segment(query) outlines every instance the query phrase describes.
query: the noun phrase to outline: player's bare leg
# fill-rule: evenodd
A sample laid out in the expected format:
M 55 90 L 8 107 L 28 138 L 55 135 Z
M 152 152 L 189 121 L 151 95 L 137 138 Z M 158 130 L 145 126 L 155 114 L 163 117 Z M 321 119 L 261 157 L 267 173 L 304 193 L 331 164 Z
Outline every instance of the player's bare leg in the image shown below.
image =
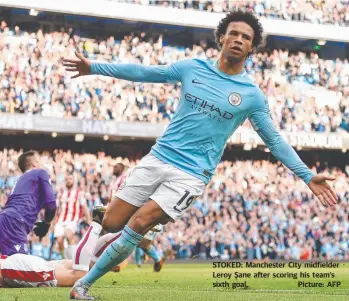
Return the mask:
M 140 208 L 131 218 L 123 230 L 119 239 L 110 244 L 87 275 L 75 283 L 70 295 L 70 299 L 85 300 L 90 297 L 87 294 L 88 290 L 93 283 L 113 268 L 114 266 L 119 264 L 127 258 L 131 254 L 141 241 L 146 233 L 155 226 L 160 223 L 165 224 L 173 219 L 167 215 L 155 201 L 149 200 L 144 206 Z
M 103 229 L 109 232 L 114 233 L 122 230 L 129 220 L 133 215 L 139 208 L 124 201 L 117 197 L 114 197 L 111 202 L 108 206 L 103 219 L 102 224 Z
M 60 287 L 72 287 L 76 281 L 82 277 L 87 273 L 86 271 L 82 271 L 74 270 L 72 266 L 73 264 L 72 260 L 63 260 L 61 264 L 57 264 L 55 268 L 55 275 L 57 282 L 57 286 Z
M 57 243 L 58 243 L 58 247 L 59 251 L 63 258 L 64 256 L 64 236 L 58 236 L 60 237 L 56 237 Z
M 157 225 L 160 224 L 164 225 L 171 221 L 173 223 L 173 219 L 165 213 L 161 207 L 153 200 L 149 200 L 146 204 L 137 211 L 131 218 L 127 224 L 127 226 L 137 233 L 143 236 L 150 230 Z

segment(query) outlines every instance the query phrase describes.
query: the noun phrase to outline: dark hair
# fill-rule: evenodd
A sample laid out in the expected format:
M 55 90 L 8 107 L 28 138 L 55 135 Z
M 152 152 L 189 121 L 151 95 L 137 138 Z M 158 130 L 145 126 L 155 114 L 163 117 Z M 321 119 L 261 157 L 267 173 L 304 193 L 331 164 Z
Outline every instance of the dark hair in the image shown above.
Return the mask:
M 228 26 L 231 22 L 244 22 L 248 24 L 253 29 L 254 33 L 254 38 L 252 42 L 253 47 L 257 48 L 262 42 L 263 38 L 263 28 L 260 22 L 256 16 L 251 12 L 246 10 L 236 9 L 226 14 L 226 15 L 219 23 L 214 33 L 217 45 L 220 50 L 222 45 L 220 41 L 220 37 L 225 34 Z
M 20 169 L 23 173 L 28 169 L 29 169 L 31 162 L 32 157 L 33 157 L 38 154 L 36 151 L 30 150 L 28 151 L 23 153 L 19 156 L 18 161 L 18 165 Z
M 123 163 L 120 162 L 118 163 L 114 166 L 119 165 L 120 165 L 122 169 L 122 172 L 125 168 L 125 167 Z

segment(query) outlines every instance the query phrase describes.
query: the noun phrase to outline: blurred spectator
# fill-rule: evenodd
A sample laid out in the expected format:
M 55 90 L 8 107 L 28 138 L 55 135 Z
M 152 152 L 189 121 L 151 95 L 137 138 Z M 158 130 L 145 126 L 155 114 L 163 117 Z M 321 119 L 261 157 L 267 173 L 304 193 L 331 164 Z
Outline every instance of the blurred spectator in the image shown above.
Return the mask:
M 121 63 L 139 63 L 147 65 L 169 64 L 184 58 L 206 57 L 210 59 L 217 59 L 218 50 L 204 46 L 193 45 L 190 49 L 172 46 L 163 46 L 163 36 L 156 41 L 144 38 L 144 34 L 137 36 L 126 36 L 120 42 L 111 37 L 105 40 L 94 40 L 62 32 L 44 33 L 40 30 L 36 32 L 21 31 L 18 27 L 12 28 L 5 26 L 0 28 L 0 112 L 35 114 L 56 117 L 123 121 L 122 120 L 156 123 L 168 123 L 176 111 L 180 96 L 180 85 L 168 85 L 135 83 L 104 77 L 89 76 L 74 80 L 70 80 L 70 74 L 66 74 L 61 63 L 62 57 L 74 57 L 75 43 L 90 59 Z M 349 131 L 349 60 L 322 60 L 315 52 L 308 56 L 304 53 L 291 54 L 286 50 L 274 50 L 269 53 L 258 53 L 246 62 L 246 69 L 267 96 L 273 120 L 278 128 L 294 132 L 302 131 L 335 132 L 342 130 Z M 242 126 L 249 127 L 247 122 Z
M 194 0 L 105 0 L 108 1 L 114 1 L 132 3 L 146 5 L 153 5 L 183 9 L 191 9 L 218 13 L 227 12 L 232 9 L 238 7 L 253 11 L 259 16 L 274 19 L 280 19 L 305 22 L 309 22 L 319 24 L 331 24 L 345 26 L 349 26 L 349 4 L 347 0 L 286 0 L 282 1 L 278 0 Z

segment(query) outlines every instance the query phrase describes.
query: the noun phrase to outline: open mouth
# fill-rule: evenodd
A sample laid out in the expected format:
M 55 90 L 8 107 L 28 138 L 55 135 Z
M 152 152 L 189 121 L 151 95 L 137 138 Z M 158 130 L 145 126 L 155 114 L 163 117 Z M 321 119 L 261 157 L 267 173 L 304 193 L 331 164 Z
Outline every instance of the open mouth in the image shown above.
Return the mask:
M 233 46 L 229 48 L 232 50 L 234 50 L 234 52 L 240 52 L 241 54 L 242 50 L 240 47 L 236 46 Z

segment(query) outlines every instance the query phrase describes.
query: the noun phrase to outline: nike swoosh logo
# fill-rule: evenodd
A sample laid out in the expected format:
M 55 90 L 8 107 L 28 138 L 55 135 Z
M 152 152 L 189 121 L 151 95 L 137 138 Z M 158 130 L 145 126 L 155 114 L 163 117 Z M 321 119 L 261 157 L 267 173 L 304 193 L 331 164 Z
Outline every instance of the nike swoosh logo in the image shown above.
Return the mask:
M 209 87 L 207 84 L 203 83 L 200 82 L 195 79 L 193 79 L 192 82 L 193 84 L 204 85 L 208 87 Z

